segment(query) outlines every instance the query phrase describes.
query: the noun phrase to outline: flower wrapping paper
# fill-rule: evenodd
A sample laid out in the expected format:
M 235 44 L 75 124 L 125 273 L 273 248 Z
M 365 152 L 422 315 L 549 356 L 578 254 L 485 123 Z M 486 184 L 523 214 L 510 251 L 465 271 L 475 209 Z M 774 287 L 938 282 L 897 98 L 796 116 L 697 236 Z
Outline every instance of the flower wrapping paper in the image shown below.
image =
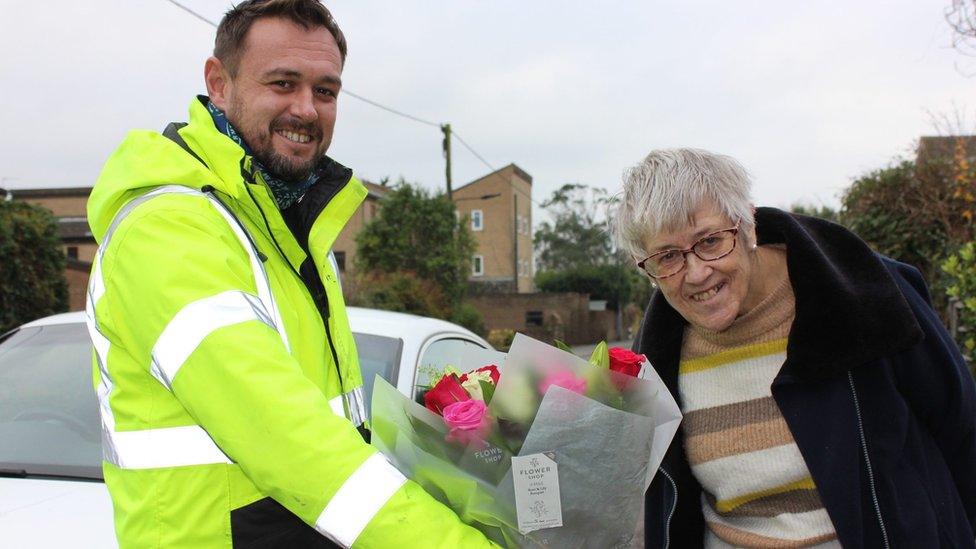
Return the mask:
M 652 368 L 645 367 L 637 378 L 592 365 L 574 355 L 518 333 L 504 361 L 497 361 L 501 377 L 488 408 L 492 423 L 491 433 L 482 439 L 462 442 L 452 438 L 443 418 L 406 397 L 378 376 L 374 384 L 372 408 L 372 443 L 410 479 L 420 484 L 435 498 L 452 508 L 464 522 L 478 528 L 494 541 L 508 547 L 642 547 L 643 496 L 677 430 L 681 415 L 677 405 Z M 523 534 L 518 531 L 511 466 L 512 455 L 526 455 L 554 451 L 558 464 L 563 526 Z M 473 352 L 457 358 L 458 365 L 468 369 L 479 366 L 486 353 Z

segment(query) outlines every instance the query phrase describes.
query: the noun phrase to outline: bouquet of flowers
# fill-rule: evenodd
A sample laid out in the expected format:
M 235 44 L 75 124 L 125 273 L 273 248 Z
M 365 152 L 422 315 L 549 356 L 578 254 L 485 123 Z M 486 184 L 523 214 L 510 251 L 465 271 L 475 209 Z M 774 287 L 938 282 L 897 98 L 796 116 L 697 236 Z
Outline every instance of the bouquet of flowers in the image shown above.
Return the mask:
M 373 442 L 402 472 L 456 512 L 462 520 L 484 532 L 490 539 L 506 546 L 611 547 L 641 545 L 638 532 L 643 516 L 643 497 L 682 418 L 676 403 L 644 358 L 629 351 L 598 346 L 589 362 L 558 348 L 518 334 L 506 356 L 474 352 L 456 358 L 467 372 L 452 367 L 434 376 L 419 398 L 424 405 L 406 398 L 378 376 L 374 385 L 372 408 Z

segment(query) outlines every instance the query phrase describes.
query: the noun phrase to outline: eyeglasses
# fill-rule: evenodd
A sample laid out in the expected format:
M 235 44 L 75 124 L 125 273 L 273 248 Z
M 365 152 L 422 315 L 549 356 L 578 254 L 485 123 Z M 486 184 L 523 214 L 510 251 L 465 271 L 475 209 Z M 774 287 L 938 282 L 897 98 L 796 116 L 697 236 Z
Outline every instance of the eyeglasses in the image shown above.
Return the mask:
M 651 277 L 658 280 L 675 275 L 683 269 L 686 263 L 686 257 L 687 253 L 693 253 L 700 259 L 704 261 L 712 261 L 720 259 L 728 255 L 734 250 L 739 224 L 737 223 L 734 227 L 710 233 L 702 237 L 689 248 L 685 249 L 668 249 L 657 252 L 638 262 L 637 265 Z

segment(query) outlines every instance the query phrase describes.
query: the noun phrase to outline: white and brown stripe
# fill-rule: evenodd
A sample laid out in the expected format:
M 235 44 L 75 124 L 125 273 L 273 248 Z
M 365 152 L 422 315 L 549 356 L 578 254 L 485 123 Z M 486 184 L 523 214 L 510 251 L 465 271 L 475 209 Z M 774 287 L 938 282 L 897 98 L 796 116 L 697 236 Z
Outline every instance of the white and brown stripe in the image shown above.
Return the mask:
M 682 399 L 684 445 L 693 473 L 703 488 L 702 507 L 709 530 L 710 544 L 770 548 L 807 547 L 836 544 L 836 534 L 800 452 L 784 419 L 771 395 L 771 384 L 786 358 L 787 340 L 794 313 L 793 293 L 788 280 L 784 280 L 763 302 L 724 331 L 717 333 L 691 328 L 686 330 L 679 373 L 679 388 Z

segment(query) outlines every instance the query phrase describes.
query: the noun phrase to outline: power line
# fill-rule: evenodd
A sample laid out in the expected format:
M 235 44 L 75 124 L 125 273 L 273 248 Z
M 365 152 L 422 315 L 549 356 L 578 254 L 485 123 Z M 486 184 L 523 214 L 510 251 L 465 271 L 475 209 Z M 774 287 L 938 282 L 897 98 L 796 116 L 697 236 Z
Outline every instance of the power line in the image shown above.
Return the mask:
M 357 94 L 343 87 L 342 92 L 354 98 L 391 113 L 418 123 L 433 127 L 442 128 L 441 124 L 420 118 L 387 106 Z M 452 131 L 451 134 L 454 137 L 481 162 L 494 172 L 497 172 L 496 168 L 483 157 L 457 133 Z M 179 2 L 175 0 L 165 0 L 168 2 L 187 12 L 196 18 L 214 27 L 219 26 L 215 22 Z M 531 202 L 543 209 L 545 208 L 529 195 L 528 196 Z
M 212 26 L 217 27 L 217 24 L 198 13 L 174 0 L 166 0 L 176 6 L 189 13 L 200 20 L 209 24 Z
M 356 94 L 345 88 L 340 92 L 346 94 L 376 107 L 417 122 L 420 123 L 435 127 L 440 128 L 440 124 L 419 118 L 414 116 L 383 105 L 362 96 Z
M 403 112 L 384 105 L 357 94 L 349 90 L 344 88 L 342 92 L 352 97 L 389 112 L 416 122 L 439 128 L 441 125 Z M 175 0 L 165 0 L 190 14 L 196 18 L 214 27 L 219 26 L 215 22 Z
M 489 168 L 493 171 L 497 169 L 493 166 L 486 160 L 476 151 L 456 132 L 452 131 L 452 135 L 466 148 L 477 158 Z
M 479 160 L 494 172 L 498 171 L 493 165 L 486 160 L 456 132 L 452 131 L 452 137 L 457 138 L 458 141 Z M 522 195 L 527 197 L 530 201 L 541 209 L 546 210 L 546 207 L 534 199 L 531 194 L 527 194 L 521 191 L 517 191 Z

